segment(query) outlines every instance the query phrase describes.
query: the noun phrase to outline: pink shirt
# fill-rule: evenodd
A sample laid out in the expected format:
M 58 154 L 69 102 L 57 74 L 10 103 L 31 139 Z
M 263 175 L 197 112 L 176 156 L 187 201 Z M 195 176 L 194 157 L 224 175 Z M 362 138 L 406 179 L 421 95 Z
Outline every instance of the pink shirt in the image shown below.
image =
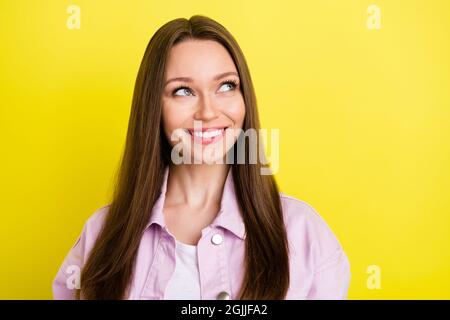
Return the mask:
M 290 285 L 285 299 L 346 299 L 351 276 L 349 261 L 339 241 L 321 216 L 309 205 L 305 202 L 280 193 L 285 225 L 290 246 Z M 239 211 L 230 169 L 225 183 L 220 210 L 214 221 L 202 231 L 202 235 L 197 246 L 197 250 L 201 295 L 201 299 L 222 299 L 226 297 L 236 299 L 243 276 L 243 265 L 245 250 L 245 226 Z M 155 204 L 140 244 L 133 277 L 127 299 L 163 299 L 166 288 L 175 269 L 175 239 L 166 227 L 162 211 L 167 184 L 168 169 L 166 169 L 160 197 Z M 94 212 L 86 222 L 80 236 L 65 258 L 52 284 L 54 299 L 74 299 L 75 288 L 79 283 L 79 273 L 93 246 L 109 206 L 108 204 Z

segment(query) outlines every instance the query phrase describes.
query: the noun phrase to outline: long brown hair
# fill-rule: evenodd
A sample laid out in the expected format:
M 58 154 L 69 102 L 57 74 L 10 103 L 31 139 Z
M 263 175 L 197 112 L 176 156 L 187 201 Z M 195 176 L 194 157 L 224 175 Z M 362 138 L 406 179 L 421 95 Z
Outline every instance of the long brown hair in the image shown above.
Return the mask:
M 164 171 L 170 160 L 170 146 L 164 134 L 161 118 L 162 114 L 162 96 L 167 55 L 172 46 L 186 39 L 200 39 L 217 41 L 226 48 L 234 61 L 239 74 L 246 112 L 244 121 L 243 130 L 260 128 L 255 95 L 250 73 L 242 51 L 234 38 L 221 24 L 204 16 L 196 15 L 188 19 L 181 18 L 170 21 L 161 27 L 150 40 L 143 57 L 136 80 L 125 146 L 111 203 L 102 228 L 82 270 L 81 277 L 81 291 L 77 290 L 77 297 L 84 299 L 125 299 L 133 272 L 139 244 L 154 204 L 160 195 Z M 249 164 L 247 160 L 245 164 L 232 164 L 231 168 L 234 180 L 237 199 L 241 209 L 246 230 L 245 249 L 245 272 L 239 294 L 239 299 L 284 299 L 289 286 L 289 249 L 278 188 L 273 176 L 260 174 L 261 163 Z M 245 143 L 245 152 L 248 159 L 249 146 Z

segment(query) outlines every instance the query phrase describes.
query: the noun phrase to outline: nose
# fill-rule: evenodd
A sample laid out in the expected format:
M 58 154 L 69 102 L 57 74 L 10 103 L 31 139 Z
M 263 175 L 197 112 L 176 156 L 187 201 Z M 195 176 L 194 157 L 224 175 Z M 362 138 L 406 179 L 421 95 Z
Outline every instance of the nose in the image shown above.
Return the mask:
M 199 103 L 196 111 L 194 115 L 194 119 L 196 120 L 209 121 L 214 119 L 218 117 L 219 113 L 212 100 L 210 96 L 206 94 L 204 94 L 199 101 Z

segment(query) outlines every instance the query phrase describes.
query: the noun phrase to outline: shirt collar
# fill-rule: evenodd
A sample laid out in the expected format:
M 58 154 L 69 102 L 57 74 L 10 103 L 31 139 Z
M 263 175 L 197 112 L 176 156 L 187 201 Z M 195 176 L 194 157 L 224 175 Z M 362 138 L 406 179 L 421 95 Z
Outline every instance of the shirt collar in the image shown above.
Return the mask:
M 245 239 L 245 225 L 243 221 L 239 206 L 237 202 L 232 171 L 232 166 L 228 172 L 223 191 L 220 209 L 216 217 L 211 224 L 211 226 L 216 226 L 224 228 L 230 231 L 241 239 Z M 154 205 L 148 222 L 146 228 L 155 223 L 159 225 L 166 230 L 166 226 L 163 214 L 163 209 L 167 187 L 167 183 L 169 171 L 169 167 L 166 166 L 162 185 L 160 195 Z

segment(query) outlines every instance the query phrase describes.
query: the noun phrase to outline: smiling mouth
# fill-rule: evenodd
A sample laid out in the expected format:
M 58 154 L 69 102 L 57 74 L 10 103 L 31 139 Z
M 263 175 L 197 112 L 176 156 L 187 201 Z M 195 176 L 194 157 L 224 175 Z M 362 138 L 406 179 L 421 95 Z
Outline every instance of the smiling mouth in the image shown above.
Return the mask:
M 203 128 L 200 130 L 195 130 L 192 128 L 185 129 L 191 136 L 194 141 L 197 141 L 203 144 L 208 144 L 213 142 L 217 140 L 224 135 L 225 132 L 228 127 L 216 127 L 212 128 Z

